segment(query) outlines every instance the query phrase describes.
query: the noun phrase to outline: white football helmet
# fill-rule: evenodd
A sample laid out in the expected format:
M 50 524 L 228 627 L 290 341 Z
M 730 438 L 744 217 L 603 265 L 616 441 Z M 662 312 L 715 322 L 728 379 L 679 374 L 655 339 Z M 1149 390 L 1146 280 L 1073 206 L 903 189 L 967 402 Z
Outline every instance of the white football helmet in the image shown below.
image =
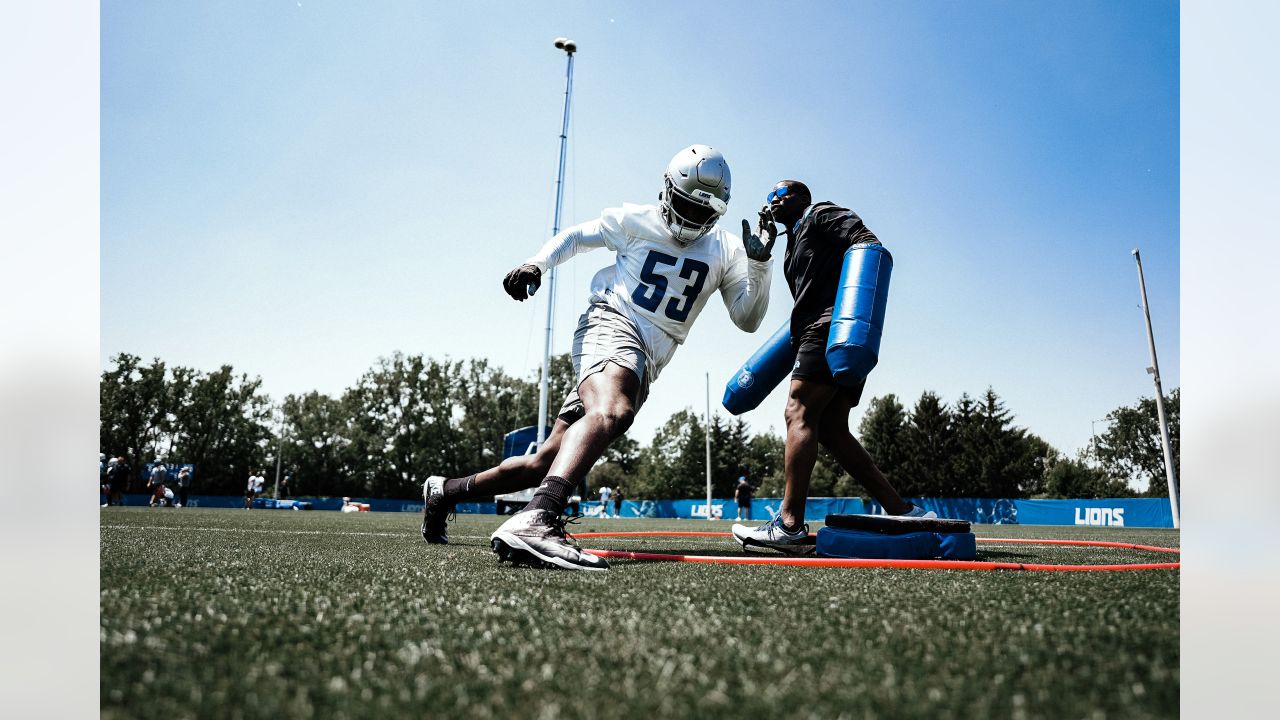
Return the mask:
M 731 174 L 724 156 L 718 151 L 707 145 L 692 145 L 678 152 L 668 164 L 664 177 L 664 187 L 660 195 L 660 212 L 675 240 L 684 246 L 690 244 L 708 232 L 727 211 L 730 196 Z

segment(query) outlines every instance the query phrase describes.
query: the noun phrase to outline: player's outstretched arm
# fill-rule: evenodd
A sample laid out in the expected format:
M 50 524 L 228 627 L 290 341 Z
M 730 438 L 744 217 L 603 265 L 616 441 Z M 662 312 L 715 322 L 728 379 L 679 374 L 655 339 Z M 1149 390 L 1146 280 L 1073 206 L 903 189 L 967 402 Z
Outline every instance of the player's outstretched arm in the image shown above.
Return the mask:
M 514 300 L 523 301 L 536 291 L 540 285 L 542 272 L 561 264 L 579 253 L 605 246 L 605 239 L 601 229 L 601 221 L 597 219 L 568 228 L 550 239 L 536 254 L 528 259 L 520 266 L 508 273 L 503 280 L 503 288 Z

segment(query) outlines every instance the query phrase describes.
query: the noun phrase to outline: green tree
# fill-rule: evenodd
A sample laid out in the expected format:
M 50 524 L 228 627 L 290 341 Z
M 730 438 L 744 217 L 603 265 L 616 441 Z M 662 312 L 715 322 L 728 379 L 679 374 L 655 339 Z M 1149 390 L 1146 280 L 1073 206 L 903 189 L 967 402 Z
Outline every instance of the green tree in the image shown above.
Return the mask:
M 270 398 L 260 392 L 261 379 L 235 374 L 231 366 L 223 366 L 215 372 L 195 376 L 192 380 L 187 403 L 179 414 L 173 459 L 197 465 L 194 481 L 200 493 L 232 494 L 243 490 L 245 480 L 252 470 L 266 468 L 268 452 L 274 452 L 274 434 L 270 425 L 271 403 Z
M 747 444 L 746 457 L 746 473 L 749 481 L 756 490 L 756 494 L 767 497 L 781 497 L 784 489 L 784 474 L 785 444 L 783 438 L 771 432 L 767 432 L 751 437 Z
M 144 463 L 150 461 L 160 450 L 159 445 L 165 422 L 170 413 L 172 398 L 168 391 L 165 364 L 157 358 L 149 365 L 142 365 L 138 356 L 122 353 L 111 359 L 115 366 L 103 372 L 100 381 L 100 444 L 103 450 L 114 455 L 124 455 L 139 477 Z
M 911 496 L 944 497 L 954 484 L 950 476 L 955 450 L 955 430 L 950 411 L 935 392 L 924 391 L 908 416 L 904 433 L 905 455 L 902 468 L 903 482 L 900 491 Z
M 157 358 L 149 365 L 142 365 L 136 356 L 123 353 L 113 358 L 114 366 L 103 372 L 100 383 L 100 441 L 107 452 L 124 454 L 136 472 L 157 456 L 171 462 L 195 463 L 198 492 L 229 493 L 240 489 L 250 470 L 264 464 L 271 433 L 267 426 L 271 401 L 259 391 L 261 380 L 242 375 L 237 379 L 229 365 L 205 375 L 188 368 L 175 367 L 170 370 Z
M 1168 488 L 1162 441 L 1155 398 L 1140 398 L 1136 405 L 1116 408 L 1106 415 L 1111 425 L 1097 441 L 1097 457 L 1108 474 L 1118 480 L 1145 480 L 1147 484 L 1146 495 L 1154 497 L 1167 496 Z M 1180 389 L 1176 388 L 1165 397 L 1165 407 L 1175 474 L 1180 478 Z
M 908 458 L 907 419 L 905 409 L 894 394 L 870 399 L 859 427 L 860 441 L 889 482 L 902 492 L 910 492 L 898 486 L 902 472 Z
M 951 417 L 955 448 L 951 464 L 951 480 L 944 489 L 944 495 L 954 497 L 988 497 L 1019 498 L 1038 491 L 1042 483 L 1046 461 L 1055 451 L 1042 439 L 1013 424 L 1013 416 L 992 388 L 988 388 L 979 402 L 965 393 L 957 402 Z
M 657 498 L 689 498 L 702 496 L 705 492 L 705 436 L 700 418 L 690 409 L 686 408 L 675 413 L 658 429 L 650 446 L 641 453 L 643 471 L 640 475 L 636 497 Z
M 1105 470 L 1090 466 L 1084 457 L 1072 459 L 1060 457 L 1055 455 L 1048 463 L 1044 476 L 1043 497 L 1056 498 L 1086 499 L 1131 497 L 1135 494 L 1124 481 L 1109 477 Z
M 459 473 L 473 472 L 500 463 L 504 434 L 530 423 L 536 413 L 537 393 L 527 382 L 509 376 L 482 359 L 469 361 L 461 366 L 453 391 L 455 406 L 462 409 L 458 420 L 459 440 L 463 445 L 458 449 L 459 461 L 466 469 Z
M 945 476 L 946 481 L 941 491 L 943 497 L 981 496 L 982 477 L 986 473 L 982 433 L 983 428 L 977 404 L 969 394 L 962 393 L 951 415 L 951 434 L 954 440 L 954 451 L 951 457 L 950 470 Z
M 285 417 L 285 445 L 283 460 L 293 474 L 292 489 L 293 494 L 338 495 L 344 488 L 341 479 L 355 475 L 351 468 L 356 459 L 351 452 L 350 426 L 352 421 L 351 408 L 341 400 L 313 391 L 301 396 L 290 395 L 285 398 L 282 409 Z
M 356 414 L 352 426 L 353 474 L 345 479 L 345 495 L 414 497 L 424 481 L 431 474 L 454 476 L 461 474 L 468 446 L 459 425 L 465 411 L 456 401 L 461 363 L 431 361 L 420 355 L 407 356 L 398 353 L 382 359 L 348 391 L 347 398 Z
M 748 454 L 749 432 L 746 423 L 740 418 L 733 418 L 725 421 L 718 413 L 712 416 L 711 450 L 713 495 L 717 498 L 731 498 L 739 477 L 746 474 L 748 467 L 746 462 Z M 699 497 L 705 496 L 705 480 L 704 488 Z

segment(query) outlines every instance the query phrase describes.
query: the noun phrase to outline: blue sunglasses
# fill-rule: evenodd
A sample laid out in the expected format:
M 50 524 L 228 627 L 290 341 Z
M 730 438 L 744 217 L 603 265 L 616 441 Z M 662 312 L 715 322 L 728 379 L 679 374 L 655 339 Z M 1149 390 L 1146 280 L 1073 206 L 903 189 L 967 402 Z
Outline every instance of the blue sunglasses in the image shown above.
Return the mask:
M 786 185 L 782 187 L 775 189 L 768 194 L 767 198 L 767 202 L 771 203 L 776 198 L 787 196 L 789 189 Z

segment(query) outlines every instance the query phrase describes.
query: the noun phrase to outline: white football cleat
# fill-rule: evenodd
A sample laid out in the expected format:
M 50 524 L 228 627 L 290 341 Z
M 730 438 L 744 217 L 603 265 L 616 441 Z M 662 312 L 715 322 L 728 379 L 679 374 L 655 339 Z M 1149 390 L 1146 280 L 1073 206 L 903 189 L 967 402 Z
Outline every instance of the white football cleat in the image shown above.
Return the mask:
M 566 518 L 550 510 L 537 509 L 520 511 L 501 525 L 491 536 L 491 547 L 499 558 L 499 562 L 510 561 L 515 565 L 527 565 L 540 568 L 597 571 L 608 571 L 609 565 L 603 558 L 584 552 L 571 541 L 565 528 Z
M 732 536 L 740 542 L 745 550 L 750 551 L 760 548 L 770 549 L 789 554 L 805 555 L 814 553 L 816 549 L 816 541 L 809 533 L 807 523 L 791 532 L 784 528 L 782 518 L 778 516 L 772 520 L 754 528 L 736 523 L 732 528 Z

